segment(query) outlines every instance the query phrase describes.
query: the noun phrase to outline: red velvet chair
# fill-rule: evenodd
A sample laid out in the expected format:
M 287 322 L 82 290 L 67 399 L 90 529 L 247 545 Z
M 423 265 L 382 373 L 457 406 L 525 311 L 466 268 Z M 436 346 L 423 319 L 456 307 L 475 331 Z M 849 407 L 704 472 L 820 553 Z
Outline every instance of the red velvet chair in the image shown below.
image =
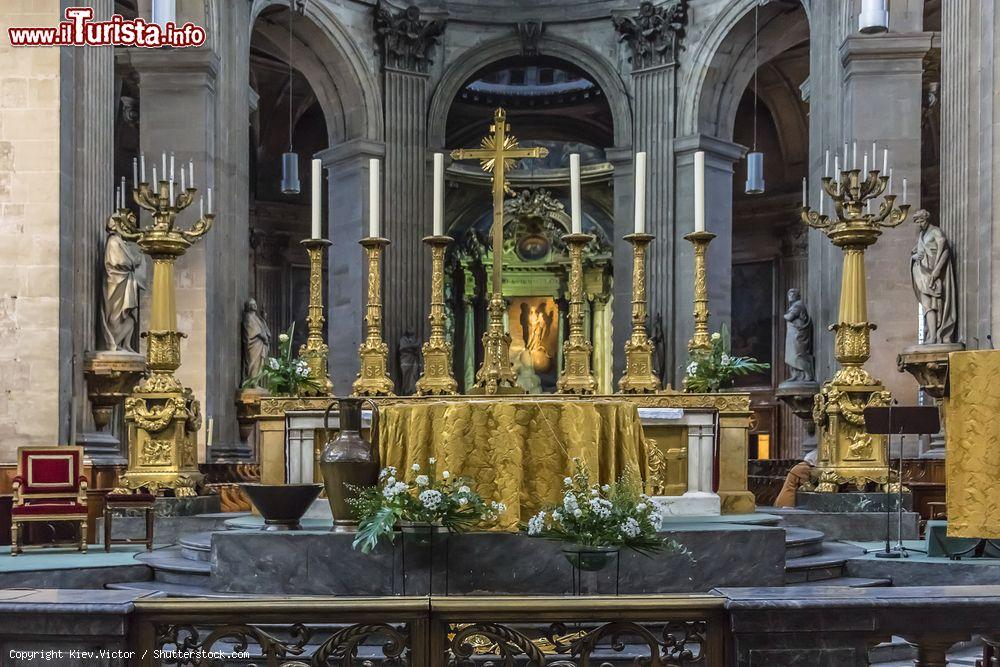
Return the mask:
M 12 532 L 11 556 L 15 556 L 23 551 L 20 545 L 20 524 L 31 522 L 53 522 L 60 521 L 77 523 L 80 537 L 76 543 L 81 551 L 87 552 L 87 482 L 83 474 L 83 448 L 74 446 L 56 446 L 52 447 L 18 447 L 18 472 L 13 481 Z

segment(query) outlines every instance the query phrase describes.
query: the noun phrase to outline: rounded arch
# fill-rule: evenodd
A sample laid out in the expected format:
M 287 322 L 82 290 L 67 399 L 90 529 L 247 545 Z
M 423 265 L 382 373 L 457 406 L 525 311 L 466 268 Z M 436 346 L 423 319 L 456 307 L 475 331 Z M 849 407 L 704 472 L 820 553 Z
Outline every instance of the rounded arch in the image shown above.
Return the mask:
M 340 21 L 325 3 L 310 2 L 305 4 L 305 16 L 295 20 L 294 33 L 298 48 L 293 45 L 295 66 L 307 80 L 315 93 L 326 119 L 330 146 L 354 139 L 381 141 L 384 135 L 381 101 L 378 95 L 379 86 L 376 76 L 370 69 L 360 47 Z M 287 0 L 253 0 L 250 18 L 251 35 L 256 31 L 269 42 L 275 53 L 287 58 L 287 30 L 277 24 L 266 25 L 258 21 L 263 11 L 272 6 L 288 7 Z
M 736 115 L 741 98 L 754 73 L 754 8 L 758 6 L 758 0 L 737 0 L 719 15 L 690 57 L 685 88 L 694 92 L 684 100 L 679 110 L 678 131 L 679 136 L 703 134 L 729 140 L 732 138 Z M 761 6 L 759 13 L 760 36 L 758 62 L 763 65 L 781 53 L 809 39 L 809 14 L 807 4 L 791 9 L 778 3 Z
M 632 142 L 632 117 L 630 104 L 624 83 L 612 64 L 596 53 L 574 42 L 555 36 L 544 36 L 539 40 L 538 53 L 570 61 L 591 76 L 603 91 L 610 107 L 614 126 L 615 146 L 630 146 Z M 443 147 L 446 140 L 446 127 L 449 109 L 465 82 L 480 70 L 497 61 L 522 54 L 521 43 L 517 38 L 502 38 L 475 47 L 455 58 L 434 90 L 429 111 L 429 141 L 433 147 Z

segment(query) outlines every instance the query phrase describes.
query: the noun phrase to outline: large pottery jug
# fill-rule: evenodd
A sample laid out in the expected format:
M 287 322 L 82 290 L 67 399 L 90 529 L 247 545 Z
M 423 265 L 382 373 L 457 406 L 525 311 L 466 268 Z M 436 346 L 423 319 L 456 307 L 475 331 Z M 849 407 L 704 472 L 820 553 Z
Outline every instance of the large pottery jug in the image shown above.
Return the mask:
M 369 398 L 346 397 L 330 404 L 325 412 L 324 427 L 329 430 L 330 413 L 334 405 L 339 405 L 339 432 L 335 438 L 327 440 L 320 458 L 320 467 L 324 480 L 326 492 L 334 520 L 334 529 L 349 529 L 358 525 L 346 500 L 353 495 L 345 485 L 363 487 L 378 484 L 379 462 L 377 445 L 379 413 L 376 404 Z M 370 403 L 372 413 L 370 433 L 371 443 L 361 436 L 362 406 L 364 402 Z

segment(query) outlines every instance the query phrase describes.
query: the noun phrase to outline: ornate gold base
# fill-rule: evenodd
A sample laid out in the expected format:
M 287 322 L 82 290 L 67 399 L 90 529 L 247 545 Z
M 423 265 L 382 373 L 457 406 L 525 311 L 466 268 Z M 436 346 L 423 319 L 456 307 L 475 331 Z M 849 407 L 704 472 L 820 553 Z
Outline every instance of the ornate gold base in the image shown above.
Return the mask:
M 564 344 L 564 371 L 557 383 L 557 389 L 559 393 L 595 394 L 597 390 L 597 382 L 591 370 L 590 362 L 592 350 L 592 345 L 586 341 L 575 343 L 567 340 Z
M 516 377 L 510 357 L 511 336 L 505 330 L 503 320 L 505 305 L 502 295 L 494 292 L 489 303 L 489 321 L 487 330 L 483 337 L 484 356 L 483 363 L 476 375 L 476 385 L 467 392 L 476 395 L 521 394 L 525 391 L 516 384 Z
M 363 343 L 359 351 L 360 359 L 360 370 L 352 388 L 353 394 L 357 396 L 394 396 L 394 385 L 387 372 L 388 345 L 380 341 L 374 344 Z
M 446 343 L 438 345 L 427 342 L 423 345 L 422 352 L 424 367 L 423 374 L 416 383 L 416 390 L 418 395 L 446 395 L 458 393 L 458 384 L 452 373 L 452 357 L 451 346 Z
M 199 402 L 187 387 L 179 392 L 144 392 L 141 385 L 125 403 L 125 417 L 129 438 L 128 469 L 120 479 L 120 486 L 130 490 L 145 488 L 158 495 L 169 489 L 177 496 L 197 496 L 196 486 L 204 479 L 197 465 L 197 434 L 202 422 Z
M 655 393 L 660 390 L 660 383 L 653 371 L 653 346 L 649 339 L 639 341 L 631 340 L 625 344 L 626 358 L 626 370 L 619 382 L 619 392 L 629 394 Z
M 318 388 L 302 392 L 306 395 L 333 395 L 333 385 L 328 373 L 328 361 L 329 347 L 324 343 L 310 340 L 300 347 L 299 356 L 309 366 L 310 376 L 317 384 Z

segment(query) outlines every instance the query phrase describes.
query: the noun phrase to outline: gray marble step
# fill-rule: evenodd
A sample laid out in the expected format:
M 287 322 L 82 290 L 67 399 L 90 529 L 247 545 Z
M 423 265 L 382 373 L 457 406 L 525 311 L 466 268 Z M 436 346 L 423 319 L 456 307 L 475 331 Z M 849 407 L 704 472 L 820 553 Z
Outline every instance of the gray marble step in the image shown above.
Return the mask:
M 838 586 L 844 586 L 854 588 L 866 588 L 891 586 L 893 582 L 889 579 L 877 579 L 857 577 L 845 577 L 847 576 L 833 579 L 810 581 L 805 581 L 787 584 L 788 587 L 804 588 Z
M 843 576 L 845 563 L 848 559 L 863 555 L 865 549 L 847 544 L 832 542 L 834 543 L 824 543 L 821 551 L 815 554 L 786 560 L 785 575 L 786 584 L 809 582 L 831 579 Z
M 200 532 L 198 533 L 190 533 L 182 535 L 178 542 L 180 548 L 180 552 L 183 557 L 194 561 L 211 562 L 211 532 Z
M 785 527 L 786 535 L 785 543 L 786 545 L 786 561 L 792 559 L 813 555 L 820 553 L 823 547 L 824 534 L 819 531 L 802 528 L 792 527 Z
M 197 586 L 208 586 L 211 570 L 211 563 L 190 559 L 182 555 L 182 548 L 178 546 L 156 550 L 138 555 L 136 559 L 153 569 L 155 581 L 168 583 Z
M 170 583 L 162 581 L 148 581 L 146 582 L 130 582 L 109 584 L 105 587 L 109 589 L 159 592 L 168 597 L 215 598 L 245 598 L 246 595 L 221 593 L 212 590 L 206 586 Z

